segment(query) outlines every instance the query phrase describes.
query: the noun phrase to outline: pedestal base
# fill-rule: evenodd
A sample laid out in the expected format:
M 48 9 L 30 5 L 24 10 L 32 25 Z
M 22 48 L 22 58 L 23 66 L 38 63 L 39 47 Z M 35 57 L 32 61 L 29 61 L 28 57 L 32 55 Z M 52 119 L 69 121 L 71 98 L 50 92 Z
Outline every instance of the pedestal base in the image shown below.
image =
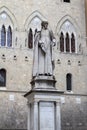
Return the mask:
M 25 96 L 28 100 L 28 112 L 29 110 L 28 119 L 28 130 L 61 130 L 61 119 L 60 104 L 60 98 L 61 92 L 59 92 L 56 90 L 41 90 L 37 89 L 39 90 L 32 90 L 25 95 Z
M 60 95 L 64 92 L 60 92 L 55 89 L 55 82 L 56 82 L 54 78 L 55 77 L 49 76 L 38 76 L 40 77 L 36 77 L 32 80 L 31 84 L 32 86 L 32 90 L 28 92 L 28 93 L 24 95 L 28 100 L 28 130 L 61 130 L 61 120 L 60 103 Z

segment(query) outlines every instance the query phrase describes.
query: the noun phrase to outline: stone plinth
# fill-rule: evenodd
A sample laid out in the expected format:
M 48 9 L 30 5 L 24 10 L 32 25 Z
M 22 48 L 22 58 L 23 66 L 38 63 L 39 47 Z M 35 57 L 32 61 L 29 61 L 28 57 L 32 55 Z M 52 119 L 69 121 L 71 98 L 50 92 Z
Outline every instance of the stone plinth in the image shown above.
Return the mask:
M 31 83 L 32 87 L 32 89 L 55 89 L 55 85 L 56 81 L 54 76 L 37 76 L 39 77 L 34 77 L 36 78 L 32 79 Z
M 32 90 L 27 93 L 24 95 L 28 100 L 28 130 L 61 130 L 61 120 L 60 103 L 60 95 L 63 93 L 58 91 L 55 89 L 55 84 L 56 80 L 51 77 L 43 77 L 39 76 L 41 77 L 37 77 L 31 82 L 32 86 Z

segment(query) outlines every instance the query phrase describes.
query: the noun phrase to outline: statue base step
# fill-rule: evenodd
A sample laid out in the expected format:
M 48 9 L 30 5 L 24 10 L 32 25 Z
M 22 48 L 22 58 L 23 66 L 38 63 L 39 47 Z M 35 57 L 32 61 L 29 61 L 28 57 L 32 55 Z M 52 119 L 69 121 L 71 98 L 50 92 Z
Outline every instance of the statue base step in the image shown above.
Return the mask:
M 34 78 L 33 78 L 31 82 L 32 89 L 55 89 L 55 85 L 56 81 L 54 76 L 38 76 Z

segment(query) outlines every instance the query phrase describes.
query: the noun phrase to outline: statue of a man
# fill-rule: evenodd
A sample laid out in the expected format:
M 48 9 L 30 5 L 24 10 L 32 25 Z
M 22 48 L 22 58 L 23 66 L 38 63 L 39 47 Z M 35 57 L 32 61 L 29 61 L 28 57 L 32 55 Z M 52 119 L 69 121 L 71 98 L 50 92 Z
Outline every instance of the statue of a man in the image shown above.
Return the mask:
M 42 27 L 40 32 L 37 32 L 35 36 L 35 40 L 34 53 L 33 69 L 33 77 L 40 75 L 45 75 L 52 76 L 53 74 L 53 60 L 52 53 L 52 49 L 55 44 L 55 39 L 53 35 L 52 31 L 49 31 L 48 26 L 48 22 L 44 21 L 41 23 L 41 27 Z

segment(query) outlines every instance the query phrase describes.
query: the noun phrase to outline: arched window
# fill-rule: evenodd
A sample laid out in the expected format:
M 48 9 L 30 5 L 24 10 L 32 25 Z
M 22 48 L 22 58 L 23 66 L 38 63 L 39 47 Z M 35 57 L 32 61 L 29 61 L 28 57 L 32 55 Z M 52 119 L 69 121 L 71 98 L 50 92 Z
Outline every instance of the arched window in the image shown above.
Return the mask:
M 0 86 L 2 87 L 6 86 L 6 70 L 5 69 L 1 69 L 0 72 Z
M 66 52 L 70 52 L 70 44 L 69 39 L 69 35 L 70 34 L 66 33 Z
M 72 89 L 72 74 L 68 73 L 66 76 L 66 83 L 67 91 L 71 91 Z
M 74 25 L 68 20 L 66 20 L 62 25 L 59 31 L 60 32 L 63 32 L 63 34 L 61 33 L 61 37 L 60 38 L 65 41 L 63 41 L 63 42 L 60 40 L 62 43 L 64 42 L 64 52 L 65 52 L 68 53 L 66 52 L 71 53 L 76 53 L 77 48 L 76 50 L 77 46 L 77 40 L 75 39 L 77 39 L 76 35 L 76 31 Z M 61 43 L 60 50 L 62 53 L 63 51 L 62 45 L 63 46 Z
M 75 37 L 73 33 L 72 32 L 71 39 L 71 52 L 75 52 Z
M 10 26 L 8 27 L 7 36 L 7 46 L 10 47 L 12 46 L 12 31 Z
M 31 28 L 30 28 L 28 36 L 28 48 L 32 49 L 33 47 L 33 33 Z
M 60 51 L 63 52 L 64 52 L 64 36 L 62 32 L 61 31 L 60 40 Z
M 1 46 L 5 46 L 6 44 L 6 32 L 4 24 L 2 27 L 1 34 Z

